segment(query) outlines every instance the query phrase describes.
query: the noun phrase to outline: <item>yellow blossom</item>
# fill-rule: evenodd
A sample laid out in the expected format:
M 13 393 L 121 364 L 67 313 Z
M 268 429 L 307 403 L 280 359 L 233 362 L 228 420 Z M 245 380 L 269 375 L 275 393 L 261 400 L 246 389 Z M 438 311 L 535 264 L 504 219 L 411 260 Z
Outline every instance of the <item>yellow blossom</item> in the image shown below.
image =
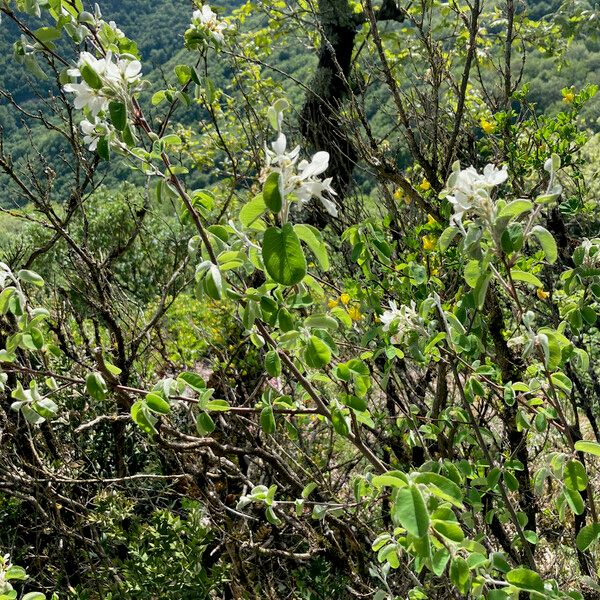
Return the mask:
M 439 274 L 439 269 L 437 268 L 435 268 L 431 270 L 431 276 L 438 276 Z
M 351 299 L 350 295 L 346 293 L 342 293 L 340 297 L 341 302 L 346 306 L 350 303 Z
M 328 307 L 331 309 L 332 309 L 338 306 L 338 301 L 334 299 L 329 299 L 328 303 Z
M 431 185 L 429 181 L 425 178 L 424 177 L 422 181 L 419 186 L 419 187 L 422 191 L 426 191 L 430 189 L 431 187 Z
M 399 200 L 403 198 L 404 194 L 403 190 L 401 188 L 397 188 L 394 192 L 394 194 L 393 195 L 396 200 Z
M 496 124 L 487 120 L 483 117 L 480 121 L 480 125 L 485 134 L 492 134 L 495 132 L 496 128 Z
M 435 236 L 424 236 L 422 237 L 423 247 L 425 251 L 430 251 L 434 250 L 436 245 L 437 239 Z
M 358 321 L 362 319 L 362 315 L 358 306 L 355 305 L 350 307 L 347 310 L 349 316 L 352 321 Z
M 428 214 L 428 219 L 427 224 L 430 225 L 434 225 L 438 223 L 437 221 L 432 215 Z
M 542 288 L 537 288 L 537 290 L 536 292 L 539 299 L 543 300 L 547 299 L 550 295 L 550 293 L 546 291 Z
M 567 92 L 563 94 L 563 102 L 569 104 L 573 102 L 575 98 L 575 96 L 574 92 L 570 91 Z

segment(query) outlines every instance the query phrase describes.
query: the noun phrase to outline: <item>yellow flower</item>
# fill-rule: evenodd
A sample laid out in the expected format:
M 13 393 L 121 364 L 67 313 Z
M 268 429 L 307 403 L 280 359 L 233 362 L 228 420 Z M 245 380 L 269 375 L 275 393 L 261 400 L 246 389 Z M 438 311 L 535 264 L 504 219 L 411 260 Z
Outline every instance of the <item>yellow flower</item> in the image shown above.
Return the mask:
M 492 134 L 495 132 L 496 128 L 496 124 L 487 120 L 483 117 L 480 121 L 480 125 L 485 134 Z
M 340 297 L 341 302 L 346 306 L 350 303 L 351 299 L 350 295 L 346 293 L 342 293 Z
M 428 219 L 427 224 L 430 225 L 434 225 L 438 223 L 437 221 L 432 215 L 428 214 Z
M 431 185 L 429 181 L 425 178 L 424 177 L 421 183 L 420 182 L 419 188 L 423 191 L 428 191 L 431 187 Z
M 404 194 L 403 190 L 401 188 L 397 188 L 394 192 L 394 194 L 393 195 L 396 200 L 399 200 L 403 198 Z
M 563 94 L 563 102 L 569 104 L 573 102 L 575 98 L 575 96 L 574 92 L 570 91 L 569 91 Z
M 332 309 L 338 306 L 338 301 L 334 299 L 329 299 L 328 303 L 328 307 L 331 309 Z
M 424 236 L 422 237 L 423 247 L 425 251 L 430 251 L 434 250 L 436 245 L 437 239 L 435 236 Z
M 362 315 L 359 307 L 355 305 L 356 306 L 352 306 L 347 309 L 348 314 L 351 320 L 356 322 L 362 319 Z
M 542 288 L 537 288 L 536 292 L 539 299 L 543 300 L 547 299 L 550 295 L 550 293 L 546 291 Z
M 438 276 L 439 274 L 439 269 L 437 268 L 435 268 L 431 270 L 431 276 Z

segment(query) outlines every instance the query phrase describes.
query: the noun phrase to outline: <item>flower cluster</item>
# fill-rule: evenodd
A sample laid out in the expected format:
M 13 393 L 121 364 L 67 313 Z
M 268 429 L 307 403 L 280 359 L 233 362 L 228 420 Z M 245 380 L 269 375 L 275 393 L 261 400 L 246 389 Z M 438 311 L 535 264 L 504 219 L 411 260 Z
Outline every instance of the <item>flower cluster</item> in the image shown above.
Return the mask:
M 75 94 L 74 105 L 76 109 L 83 110 L 89 114 L 90 118 L 82 121 L 81 126 L 84 136 L 84 140 L 91 150 L 95 150 L 100 137 L 110 134 L 111 126 L 105 117 L 111 101 L 121 102 L 125 108 L 129 105 L 132 95 L 141 90 L 141 64 L 135 57 L 128 55 L 114 56 L 109 50 L 103 58 L 97 58 L 88 52 L 81 52 L 76 68 L 68 69 L 68 76 L 75 78 L 81 78 L 79 82 L 65 84 L 63 88 L 66 92 Z
M 392 343 L 397 344 L 401 343 L 405 337 L 413 331 L 422 328 L 422 321 L 416 309 L 415 301 L 411 301 L 410 305 L 403 305 L 398 307 L 396 301 L 389 301 L 389 310 L 385 310 L 380 319 L 383 324 L 383 331 L 396 331 L 391 339 Z
M 10 554 L 5 554 L 4 556 L 0 556 L 0 594 L 11 592 L 13 588 L 8 582 L 6 578 L 8 570 L 10 569 L 12 565 L 10 559 Z
M 592 239 L 584 238 L 580 246 L 576 252 L 581 253 L 581 258 L 576 261 L 586 268 L 591 269 L 600 267 L 600 239 Z
M 233 25 L 219 19 L 216 13 L 212 10 L 208 4 L 204 4 L 200 9 L 193 12 L 190 28 L 186 31 L 185 36 L 186 44 L 190 49 L 206 48 L 212 41 L 218 46 L 224 42 L 226 31 L 232 29 Z
M 327 170 L 329 163 L 329 153 L 322 151 L 315 153 L 310 162 L 304 159 L 298 162 L 300 147 L 296 146 L 293 150 L 287 152 L 287 140 L 285 135 L 280 131 L 277 138 L 271 145 L 272 149 L 266 148 L 266 167 L 269 172 L 277 172 L 280 176 L 279 181 L 281 197 L 289 201 L 294 199 L 298 202 L 297 206 L 298 210 L 313 197 L 319 200 L 330 215 L 336 217 L 338 213 L 334 202 L 322 194 L 336 195 L 331 185 L 332 177 L 322 179 L 318 177 Z
M 462 228 L 462 217 L 470 211 L 491 222 L 495 215 L 495 206 L 490 196 L 490 190 L 506 181 L 508 177 L 506 166 L 498 169 L 493 165 L 489 164 L 485 167 L 482 174 L 478 173 L 476 169 L 472 166 L 462 171 L 458 162 L 453 165 L 453 171 L 448 180 L 446 189 L 448 193 L 447 198 L 454 208 L 454 213 L 450 220 Z

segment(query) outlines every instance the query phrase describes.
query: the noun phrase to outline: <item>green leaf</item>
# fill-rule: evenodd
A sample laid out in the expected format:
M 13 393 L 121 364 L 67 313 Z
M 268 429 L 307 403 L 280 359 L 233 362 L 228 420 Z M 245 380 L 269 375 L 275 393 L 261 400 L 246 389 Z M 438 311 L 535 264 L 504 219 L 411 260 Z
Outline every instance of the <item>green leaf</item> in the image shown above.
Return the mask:
M 277 172 L 271 172 L 267 178 L 263 186 L 263 197 L 265 205 L 273 212 L 276 214 L 280 212 L 282 207 L 282 201 L 283 201 L 280 189 L 280 174 Z
M 216 427 L 214 421 L 210 415 L 204 411 L 200 411 L 196 419 L 196 429 L 199 435 L 203 437 L 213 432 Z
M 145 398 L 148 408 L 160 414 L 168 414 L 170 411 L 170 405 L 163 397 L 158 394 L 154 393 L 148 393 Z
M 223 412 L 228 412 L 230 408 L 230 404 L 226 400 L 218 399 L 213 399 L 202 404 L 202 408 L 206 411 Z
M 105 382 L 101 374 L 97 372 L 88 374 L 86 381 L 86 389 L 89 395 L 96 400 L 100 401 L 105 399 L 107 395 L 108 390 Z
M 541 280 L 531 273 L 515 269 L 511 269 L 511 276 L 513 280 L 517 281 L 521 281 L 532 285 L 536 287 L 542 288 L 543 284 Z
M 38 274 L 33 271 L 22 269 L 17 274 L 18 278 L 23 281 L 34 285 L 37 287 L 44 287 L 44 281 L 42 277 Z
M 392 472 L 385 473 L 381 475 L 377 475 L 372 478 L 372 484 L 378 488 L 387 486 L 391 487 L 395 487 L 399 488 L 407 486 L 408 482 L 407 476 L 398 471 L 390 471 Z
M 317 483 L 313 482 L 309 482 L 303 489 L 301 495 L 303 499 L 305 499 L 318 487 Z
M 498 215 L 499 218 L 510 217 L 514 217 L 532 209 L 534 204 L 530 201 L 522 199 L 518 199 L 509 203 L 502 209 Z
M 597 456 L 600 456 L 600 444 L 596 442 L 580 441 L 575 442 L 575 449 L 578 451 L 590 454 Z
M 206 389 L 206 384 L 201 376 L 195 373 L 191 372 L 182 372 L 178 377 L 178 379 L 183 381 L 193 390 L 199 393 L 203 393 Z
M 557 260 L 558 254 L 556 241 L 550 232 L 542 226 L 536 225 L 531 230 L 531 234 L 536 237 L 543 251 L 547 261 L 552 264 Z
M 461 528 L 457 523 L 447 521 L 433 520 L 433 528 L 439 533 L 443 536 L 453 541 L 457 542 L 461 542 L 465 537 L 463 532 Z
M 125 104 L 121 102 L 115 101 L 111 101 L 109 104 L 109 112 L 111 121 L 115 128 L 119 131 L 123 131 L 127 124 L 127 110 Z
M 43 593 L 39 592 L 29 592 L 22 597 L 22 600 L 44 600 L 47 598 L 46 597 Z
M 451 581 L 458 589 L 462 594 L 466 594 L 468 590 L 470 579 L 469 567 L 466 561 L 459 557 L 453 559 L 451 563 L 449 572 Z
M 320 231 L 314 227 L 306 224 L 294 224 L 294 229 L 300 240 L 306 244 L 314 255 L 323 271 L 328 271 L 330 265 L 326 245 L 323 240 Z
M 85 64 L 80 68 L 81 78 L 93 89 L 97 90 L 102 88 L 103 84 L 101 78 L 89 65 Z
M 475 288 L 481 274 L 481 262 L 478 260 L 472 260 L 468 262 L 465 268 L 464 275 L 465 280 L 471 288 Z
M 430 491 L 435 495 L 450 502 L 459 508 L 463 508 L 462 501 L 463 495 L 460 487 L 451 480 L 439 474 L 431 472 L 418 473 L 414 479 L 415 483 L 423 483 L 430 486 Z
M 565 465 L 564 474 L 564 478 L 563 480 L 566 487 L 571 490 L 577 490 L 582 491 L 586 489 L 588 482 L 588 477 L 585 468 L 581 462 L 577 460 L 571 460 Z
M 270 277 L 276 282 L 286 286 L 291 286 L 301 282 L 306 273 L 306 260 L 298 237 L 290 223 L 285 223 L 281 229 L 274 227 L 268 228 L 264 234 L 262 254 L 266 270 Z
M 271 349 L 265 356 L 265 368 L 268 374 L 272 377 L 278 377 L 281 373 L 282 370 L 281 365 L 281 360 L 277 351 Z
M 304 357 L 308 366 L 312 368 L 319 369 L 329 363 L 331 359 L 331 351 L 328 345 L 321 339 L 313 335 L 311 335 L 304 352 Z
M 596 523 L 592 523 L 592 524 L 585 526 L 581 529 L 577 535 L 576 540 L 576 544 L 578 549 L 583 552 L 595 541 L 600 537 L 600 524 Z
M 244 227 L 260 230 L 264 230 L 264 225 L 262 221 L 260 221 L 260 217 L 266 212 L 267 208 L 262 194 L 259 194 L 244 205 L 240 211 L 239 216 L 240 221 Z
M 272 406 L 267 406 L 262 409 L 260 416 L 260 420 L 261 426 L 265 434 L 273 434 L 276 429 L 276 424 Z
M 110 158 L 110 149 L 108 140 L 106 137 L 102 137 L 98 142 L 97 146 L 96 151 L 100 158 L 109 162 Z
M 149 434 L 156 433 L 155 425 L 158 419 L 152 415 L 148 409 L 144 401 L 138 400 L 131 406 L 131 412 L 132 420 L 144 431 Z
M 564 496 L 570 508 L 575 515 L 580 515 L 584 513 L 585 507 L 581 494 L 577 491 L 564 488 L 563 491 Z
M 28 577 L 24 568 L 16 565 L 14 565 L 8 568 L 4 576 L 5 580 L 25 581 Z
M 349 433 L 348 425 L 344 416 L 342 412 L 338 409 L 331 410 L 331 421 L 335 432 L 339 435 L 343 437 L 347 437 Z
M 175 67 L 175 73 L 181 85 L 186 85 L 190 81 L 192 74 L 192 70 L 190 66 L 184 64 L 180 64 Z
M 507 582 L 516 587 L 523 590 L 538 592 L 544 594 L 545 590 L 543 582 L 540 576 L 535 572 L 524 567 L 520 567 L 509 571 L 506 575 Z
M 438 246 L 442 252 L 447 249 L 454 238 L 458 233 L 459 229 L 453 226 L 449 226 L 443 231 L 438 240 Z
M 395 498 L 391 513 L 394 521 L 400 524 L 410 534 L 417 537 L 422 537 L 427 534 L 429 525 L 429 515 L 422 495 L 417 486 L 409 486 L 411 487 L 399 489 Z

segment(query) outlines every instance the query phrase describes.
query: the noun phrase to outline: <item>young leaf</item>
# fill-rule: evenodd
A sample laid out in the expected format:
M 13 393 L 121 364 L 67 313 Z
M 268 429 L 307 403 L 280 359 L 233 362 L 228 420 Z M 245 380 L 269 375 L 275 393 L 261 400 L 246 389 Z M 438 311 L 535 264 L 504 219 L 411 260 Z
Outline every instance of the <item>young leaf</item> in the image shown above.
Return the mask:
M 106 398 L 107 392 L 107 387 L 105 382 L 101 374 L 97 372 L 88 374 L 86 381 L 86 389 L 90 396 L 96 400 L 100 401 Z
M 312 368 L 319 369 L 329 363 L 331 359 L 331 351 L 328 345 L 322 340 L 312 334 L 305 348 L 304 357 L 308 366 Z
M 600 444 L 596 442 L 580 441 L 575 442 L 575 449 L 578 451 L 590 454 L 597 456 L 600 456 Z
M 121 102 L 115 101 L 111 101 L 109 105 L 109 112 L 111 121 L 115 128 L 119 131 L 123 131 L 127 124 L 127 110 L 125 104 Z
M 263 186 L 263 197 L 265 205 L 274 213 L 276 214 L 280 212 L 282 207 L 282 197 L 280 189 L 280 174 L 276 172 L 271 172 L 267 178 Z
M 421 537 L 427 535 L 429 524 L 429 515 L 422 495 L 419 489 L 415 485 L 407 488 L 403 488 L 398 491 L 392 508 L 392 516 L 394 520 L 407 530 L 408 533 L 417 537 Z
M 263 242 L 262 255 L 267 272 L 274 281 L 286 286 L 291 286 L 301 282 L 306 273 L 306 260 L 298 237 L 290 223 L 285 223 L 282 228 L 271 227 L 265 231 Z
M 543 582 L 540 576 L 535 572 L 524 567 L 520 567 L 509 571 L 506 575 L 506 580 L 512 585 L 523 590 L 537 592 L 544 594 L 545 590 Z
M 556 241 L 550 232 L 542 226 L 536 225 L 531 230 L 531 234 L 536 237 L 543 251 L 547 261 L 552 264 L 557 260 L 558 254 Z

